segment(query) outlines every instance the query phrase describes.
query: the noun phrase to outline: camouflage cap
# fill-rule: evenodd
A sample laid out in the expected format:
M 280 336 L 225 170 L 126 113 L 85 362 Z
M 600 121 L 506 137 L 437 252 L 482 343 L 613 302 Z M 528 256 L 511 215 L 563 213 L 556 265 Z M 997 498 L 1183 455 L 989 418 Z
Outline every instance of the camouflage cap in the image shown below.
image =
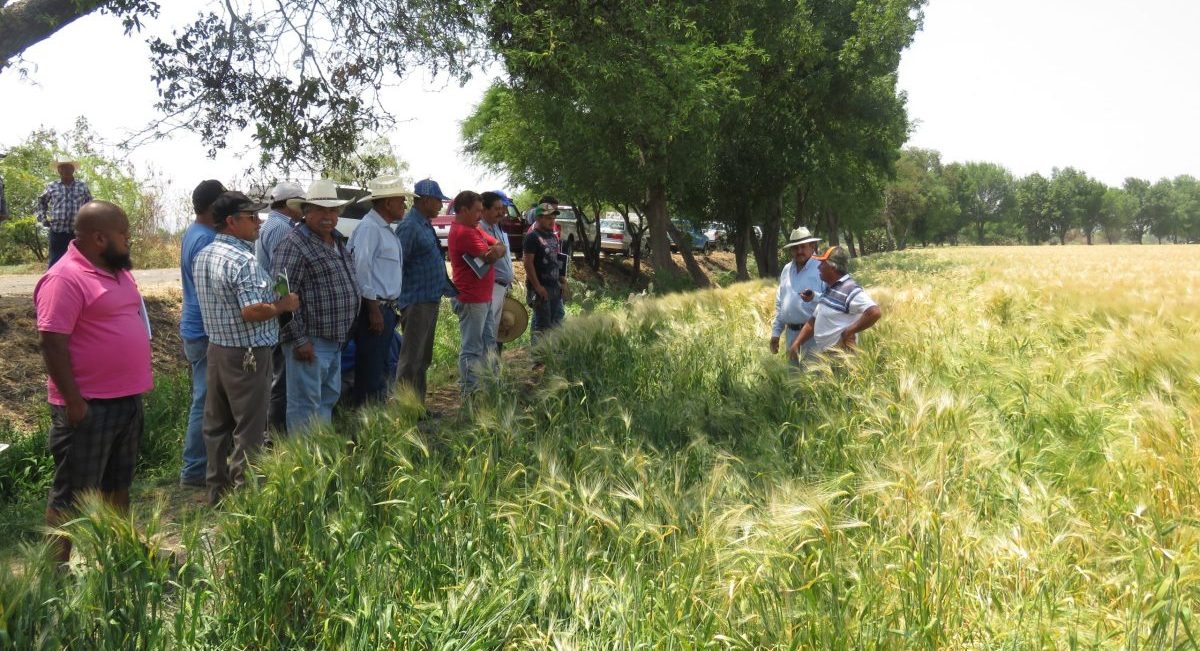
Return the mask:
M 832 246 L 822 255 L 814 256 L 815 259 L 829 263 L 840 271 L 845 272 L 849 271 L 849 256 L 847 251 L 843 247 L 837 246 Z

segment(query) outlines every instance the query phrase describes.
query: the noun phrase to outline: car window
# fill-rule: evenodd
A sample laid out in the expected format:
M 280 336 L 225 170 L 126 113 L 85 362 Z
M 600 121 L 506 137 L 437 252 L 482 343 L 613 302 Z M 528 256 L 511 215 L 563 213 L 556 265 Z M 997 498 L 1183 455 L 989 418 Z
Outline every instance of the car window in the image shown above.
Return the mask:
M 615 220 L 607 219 L 601 221 L 601 227 L 604 228 L 620 231 L 624 231 L 625 225 L 622 220 Z

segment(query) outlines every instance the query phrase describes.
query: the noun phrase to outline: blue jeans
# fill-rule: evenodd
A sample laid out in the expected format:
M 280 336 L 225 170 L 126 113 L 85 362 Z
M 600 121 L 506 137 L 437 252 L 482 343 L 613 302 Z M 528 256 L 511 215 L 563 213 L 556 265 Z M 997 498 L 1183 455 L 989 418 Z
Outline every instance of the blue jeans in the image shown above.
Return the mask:
M 494 331 L 495 327 L 491 309 L 491 302 L 473 303 L 462 303 L 453 299 L 451 305 L 459 319 L 460 326 L 461 344 L 458 365 L 461 389 L 461 394 L 465 396 L 476 388 L 477 381 L 476 372 L 487 362 L 490 352 L 486 346 L 486 338 L 485 333 Z
M 802 345 L 799 352 L 799 356 L 794 358 L 788 352 L 789 363 L 794 366 L 799 366 L 802 358 L 810 355 L 815 343 L 814 339 L 812 337 Z M 786 351 L 790 350 L 791 345 L 800 334 L 800 330 L 792 330 L 786 327 L 784 330 L 784 338 L 785 342 L 784 349 Z
M 315 359 L 307 362 L 298 361 L 294 355 L 296 345 L 290 342 L 283 345 L 286 358 L 287 396 L 286 416 L 288 435 L 295 435 L 314 425 L 330 423 L 333 408 L 339 397 L 341 388 L 340 344 L 331 340 L 315 337 L 308 339 L 313 347 Z
M 48 268 L 53 266 L 66 252 L 71 241 L 75 239 L 75 235 L 73 231 L 67 232 L 60 232 L 50 231 L 48 238 Z
M 354 382 L 352 392 L 352 404 L 359 405 L 369 402 L 381 402 L 386 400 L 390 381 L 395 376 L 387 374 L 387 368 L 390 357 L 390 350 L 395 336 L 396 316 L 394 309 L 386 305 L 379 305 L 383 320 L 383 331 L 377 335 L 369 332 L 366 307 L 360 313 L 357 333 L 355 340 Z
M 538 297 L 531 305 L 532 311 L 530 341 L 532 345 L 536 343 L 541 333 L 555 327 L 561 323 L 565 316 L 564 305 L 560 294 L 552 292 L 550 300 L 543 300 Z
M 207 453 L 203 437 L 203 417 L 207 392 L 207 361 L 208 337 L 204 337 L 197 339 L 183 342 L 184 354 L 191 367 L 191 403 L 188 415 L 187 429 L 184 434 L 181 479 L 200 482 L 204 482 L 206 475 Z

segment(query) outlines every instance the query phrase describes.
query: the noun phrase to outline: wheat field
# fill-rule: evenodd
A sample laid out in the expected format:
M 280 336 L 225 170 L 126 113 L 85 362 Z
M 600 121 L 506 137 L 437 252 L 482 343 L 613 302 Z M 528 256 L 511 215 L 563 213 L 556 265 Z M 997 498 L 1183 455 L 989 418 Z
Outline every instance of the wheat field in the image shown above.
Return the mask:
M 418 427 L 410 400 L 360 415 L 315 438 L 284 444 L 261 462 L 262 483 L 235 496 L 205 523 L 181 531 L 187 554 L 181 562 L 151 545 L 172 523 L 138 522 L 140 533 L 94 504 L 67 528 L 83 558 L 67 577 L 56 576 L 30 549 L 27 572 L 0 578 L 0 645 L 12 648 L 407 649 L 1196 649 L 1200 590 L 1200 253 L 1197 247 L 1079 247 L 929 249 L 862 260 L 854 273 L 883 308 L 883 321 L 861 337 L 858 355 L 810 364 L 799 373 L 766 352 L 775 288 L 764 282 L 656 298 L 577 318 L 533 354 L 547 363 L 547 375 L 536 386 L 512 368 L 492 380 L 467 417 L 433 431 Z

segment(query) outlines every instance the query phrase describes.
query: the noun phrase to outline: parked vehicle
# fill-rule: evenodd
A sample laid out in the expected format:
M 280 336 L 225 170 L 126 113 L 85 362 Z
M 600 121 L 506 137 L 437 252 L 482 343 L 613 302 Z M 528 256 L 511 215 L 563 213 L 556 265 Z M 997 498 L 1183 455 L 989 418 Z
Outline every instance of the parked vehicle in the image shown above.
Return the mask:
M 686 237 L 690 236 L 691 244 L 691 249 L 696 252 L 707 253 L 715 248 L 714 242 L 698 228 L 690 222 L 679 219 L 670 220 L 677 230 Z M 668 235 L 672 251 L 678 251 L 677 244 L 668 231 Z
M 718 222 L 710 222 L 704 226 L 703 231 L 716 248 L 726 248 L 728 244 L 728 229 L 725 225 Z
M 610 254 L 618 253 L 624 255 L 631 255 L 632 238 L 626 232 L 624 220 L 620 219 L 602 219 L 600 223 L 601 245 L 602 252 Z
M 558 208 L 559 212 L 555 222 L 562 242 L 562 252 L 570 256 L 586 242 L 593 241 L 596 233 L 597 223 L 586 214 L 582 213 L 585 231 L 580 233 L 575 210 L 572 206 L 559 204 Z

